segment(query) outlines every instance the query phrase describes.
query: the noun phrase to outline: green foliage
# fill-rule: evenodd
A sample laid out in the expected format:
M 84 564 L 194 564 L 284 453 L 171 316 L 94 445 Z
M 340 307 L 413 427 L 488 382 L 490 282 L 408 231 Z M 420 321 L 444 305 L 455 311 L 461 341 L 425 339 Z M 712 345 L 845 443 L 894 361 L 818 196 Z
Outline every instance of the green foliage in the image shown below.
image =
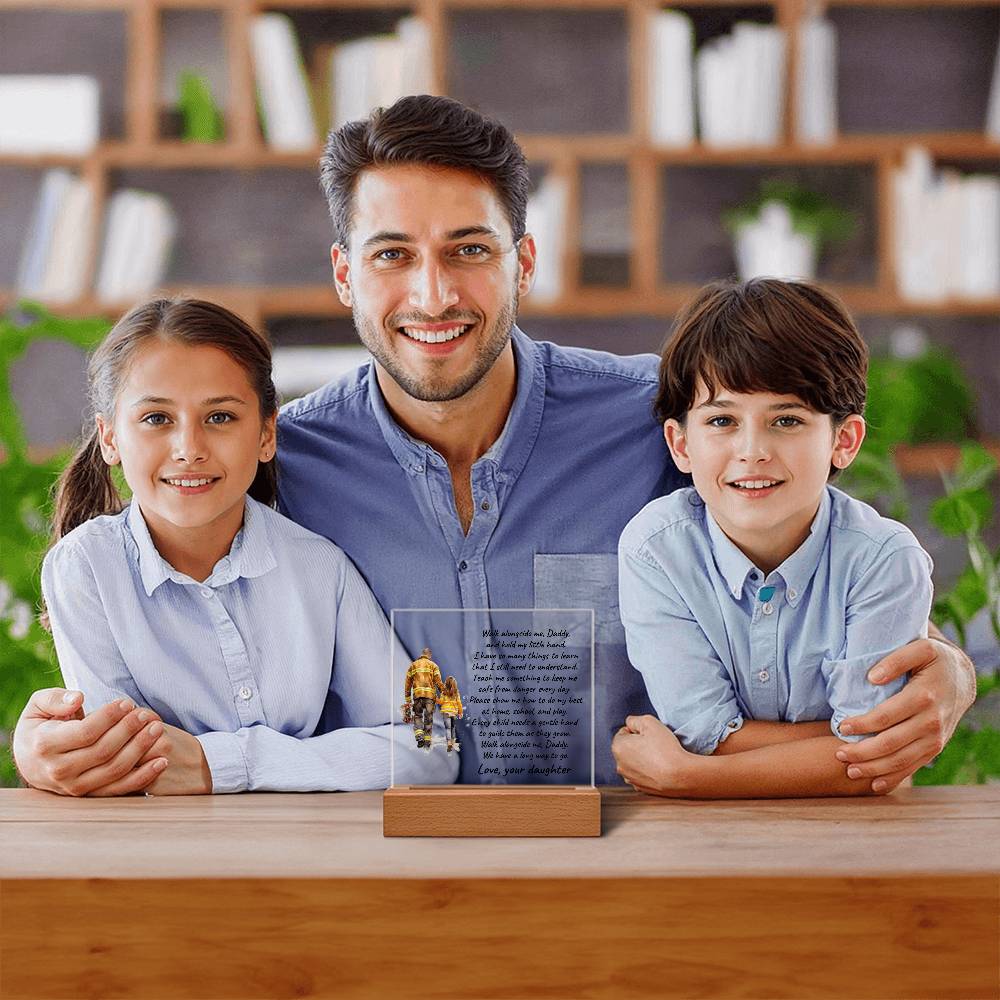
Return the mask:
M 9 375 L 12 362 L 22 356 L 32 342 L 47 339 L 65 341 L 89 351 L 107 331 L 109 323 L 102 319 L 66 319 L 53 317 L 39 307 L 25 304 L 16 313 L 0 317 L 0 467 L 4 501 L 0 509 L 0 785 L 17 784 L 9 747 L 9 735 L 30 693 L 38 688 L 62 684 L 48 634 L 38 625 L 36 613 L 40 605 L 39 566 L 47 545 L 50 510 L 50 491 L 66 460 L 65 453 L 37 462 L 29 458 L 24 428 L 11 391 Z
M 794 230 L 816 239 L 818 243 L 843 241 L 851 237 L 856 227 L 856 219 L 854 213 L 841 208 L 822 195 L 787 181 L 772 179 L 763 182 L 757 194 L 746 203 L 725 213 L 723 217 L 725 225 L 733 232 L 756 220 L 762 207 L 769 202 L 780 202 L 788 207 Z
M 914 785 L 965 784 L 983 784 L 989 781 L 1000 780 L 1000 731 L 988 726 L 975 729 L 967 724 L 962 724 L 932 766 L 920 769 L 914 776 Z M 980 677 L 977 682 L 977 699 L 981 700 L 991 693 L 1000 693 L 1000 677 Z
M 207 82 L 204 77 L 189 71 L 182 71 L 179 76 L 179 96 L 178 107 L 181 113 L 183 124 L 182 139 L 189 142 L 213 143 L 222 141 L 224 137 L 224 129 L 222 116 L 215 102 Z

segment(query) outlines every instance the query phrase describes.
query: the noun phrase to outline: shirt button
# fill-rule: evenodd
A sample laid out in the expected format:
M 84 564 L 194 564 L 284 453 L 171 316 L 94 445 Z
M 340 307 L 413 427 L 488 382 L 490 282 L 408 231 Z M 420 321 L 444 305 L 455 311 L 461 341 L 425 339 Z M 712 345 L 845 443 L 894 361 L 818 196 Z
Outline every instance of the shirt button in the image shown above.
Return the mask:
M 787 592 L 788 599 L 795 599 L 797 595 L 797 591 L 793 588 L 789 588 Z
M 458 567 L 459 571 L 465 571 L 468 567 L 467 562 L 463 560 L 459 563 Z
M 489 511 L 491 506 L 488 500 L 483 500 L 480 506 L 481 510 L 485 511 Z
M 209 588 L 203 588 L 201 591 L 201 595 L 205 598 L 210 598 L 214 596 L 214 591 Z
M 758 679 L 763 683 L 768 681 L 769 677 L 769 672 L 765 669 L 760 671 L 758 675 Z
M 733 730 L 737 729 L 738 725 L 737 721 L 733 720 L 727 724 L 729 729 Z
M 761 607 L 762 613 L 765 615 L 771 615 L 774 609 L 772 604 L 769 602 L 764 602 Z
M 243 686 L 239 691 L 239 696 L 242 700 L 247 701 L 251 699 L 253 692 L 249 687 Z

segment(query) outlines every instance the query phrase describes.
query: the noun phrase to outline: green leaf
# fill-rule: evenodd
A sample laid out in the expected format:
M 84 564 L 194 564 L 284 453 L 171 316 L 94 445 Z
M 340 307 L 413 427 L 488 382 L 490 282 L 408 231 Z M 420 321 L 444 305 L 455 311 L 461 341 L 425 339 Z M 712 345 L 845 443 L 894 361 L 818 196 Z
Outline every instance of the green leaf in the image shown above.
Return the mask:
M 931 506 L 929 513 L 929 520 L 939 531 L 948 536 L 959 536 L 978 531 L 986 519 L 981 516 L 981 505 L 976 492 L 952 493 L 935 501 Z
M 991 453 L 981 445 L 975 442 L 967 442 L 960 448 L 960 458 L 955 477 L 955 489 L 962 491 L 980 490 L 988 484 L 996 472 L 998 463 Z

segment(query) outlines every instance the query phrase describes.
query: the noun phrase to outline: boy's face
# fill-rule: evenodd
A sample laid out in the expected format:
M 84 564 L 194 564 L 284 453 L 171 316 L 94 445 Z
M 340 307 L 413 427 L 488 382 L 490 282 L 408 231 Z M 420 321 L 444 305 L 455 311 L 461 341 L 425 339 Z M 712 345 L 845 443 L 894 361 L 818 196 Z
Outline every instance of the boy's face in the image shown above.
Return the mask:
M 831 416 L 811 410 L 797 396 L 757 393 L 740 394 L 718 386 L 712 399 L 701 382 L 684 426 L 671 418 L 664 426 L 665 437 L 678 468 L 693 475 L 694 485 L 721 528 L 761 569 L 770 572 L 806 539 L 832 465 L 844 469 L 852 462 L 865 436 L 864 418 L 853 414 L 835 429 Z

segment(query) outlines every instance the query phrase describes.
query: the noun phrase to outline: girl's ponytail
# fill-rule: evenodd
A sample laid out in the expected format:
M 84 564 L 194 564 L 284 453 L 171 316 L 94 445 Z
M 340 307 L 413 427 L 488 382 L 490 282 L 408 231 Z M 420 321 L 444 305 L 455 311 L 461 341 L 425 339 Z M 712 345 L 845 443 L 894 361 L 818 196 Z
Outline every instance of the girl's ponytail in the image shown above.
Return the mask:
M 79 525 L 99 515 L 119 513 L 123 508 L 121 498 L 111 476 L 110 468 L 105 462 L 101 453 L 97 427 L 81 445 L 61 475 L 55 487 L 55 505 L 51 541 L 52 545 Z

